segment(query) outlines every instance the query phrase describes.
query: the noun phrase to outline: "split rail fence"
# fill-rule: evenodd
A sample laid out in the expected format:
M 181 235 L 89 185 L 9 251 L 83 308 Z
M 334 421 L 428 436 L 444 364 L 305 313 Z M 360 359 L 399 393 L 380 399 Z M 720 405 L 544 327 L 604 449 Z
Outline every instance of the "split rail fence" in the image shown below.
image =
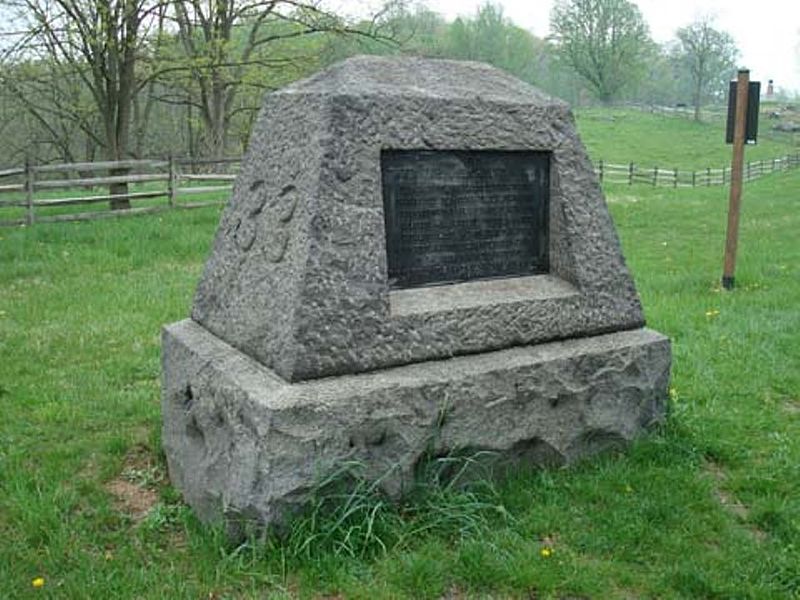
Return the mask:
M 700 187 L 718 185 L 726 185 L 730 183 L 731 171 L 730 167 L 695 170 L 642 165 L 633 162 L 626 164 L 613 164 L 599 160 L 595 166 L 595 172 L 601 182 L 620 184 L 645 184 L 653 186 L 682 187 Z M 748 162 L 744 168 L 743 177 L 746 182 L 752 181 L 770 173 L 789 170 L 800 166 L 800 154 L 788 154 L 781 157 Z
M 28 164 L 23 167 L 0 170 L 0 226 L 31 225 L 36 223 L 90 220 L 176 209 L 187 209 L 218 205 L 228 199 L 240 162 L 239 158 L 196 160 L 170 158 L 166 160 L 135 160 L 39 165 Z M 601 182 L 616 184 L 644 184 L 653 186 L 690 187 L 725 185 L 730 182 L 730 168 L 695 170 L 646 166 L 638 163 L 614 164 L 599 160 L 594 169 Z M 800 154 L 791 154 L 780 157 L 748 162 L 744 170 L 745 181 L 751 181 L 767 174 L 800 167 Z M 107 208 L 112 202 L 127 202 L 131 207 L 117 210 L 96 209 L 88 212 L 66 212 L 60 208 L 105 203 Z M 118 184 L 126 184 L 130 187 L 123 193 L 106 192 Z M 55 195 L 65 190 L 66 196 Z
M 12 218 L 0 217 L 0 226 L 31 225 L 36 223 L 91 220 L 175 209 L 189 209 L 221 204 L 228 199 L 240 160 L 236 158 L 196 160 L 170 158 L 166 160 L 130 160 L 39 165 L 27 164 L 23 167 L 0 170 L 0 209 L 17 208 Z M 100 204 L 125 203 L 131 207 L 114 210 L 95 210 L 79 212 L 63 212 L 59 207 Z M 126 183 L 128 191 L 111 193 L 115 186 L 124 190 Z M 213 168 L 220 172 L 207 172 Z

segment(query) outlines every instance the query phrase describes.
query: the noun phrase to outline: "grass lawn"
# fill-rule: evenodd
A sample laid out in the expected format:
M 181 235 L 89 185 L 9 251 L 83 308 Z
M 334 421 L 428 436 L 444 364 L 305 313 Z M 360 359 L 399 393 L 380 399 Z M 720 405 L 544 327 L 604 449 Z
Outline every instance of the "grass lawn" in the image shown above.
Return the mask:
M 731 155 L 731 146 L 725 144 L 725 124 L 721 117 L 708 116 L 702 123 L 697 123 L 684 116 L 653 114 L 633 109 L 588 108 L 575 111 L 582 138 L 595 162 L 602 159 L 607 163 L 626 164 L 633 162 L 644 168 L 674 169 L 700 171 L 710 168 L 730 167 Z M 772 123 L 762 113 L 758 143 L 747 147 L 745 161 L 766 160 L 779 157 L 788 153 L 796 153 L 800 137 L 790 133 L 773 132 L 770 128 Z
M 671 414 L 664 427 L 629 450 L 565 469 L 520 473 L 498 486 L 467 492 L 431 492 L 419 500 L 425 509 L 397 511 L 366 497 L 363 507 L 376 510 L 374 536 L 365 536 L 352 520 L 337 529 L 329 521 L 301 521 L 289 541 L 227 547 L 218 531 L 201 527 L 166 481 L 160 449 L 160 325 L 185 317 L 218 220 L 217 207 L 118 220 L 0 229 L 0 598 L 262 598 L 266 597 L 429 598 L 509 597 L 530 598 L 776 598 L 800 596 L 800 243 L 800 170 L 766 177 L 745 187 L 736 292 L 719 291 L 727 198 L 726 188 L 680 189 L 618 186 L 605 190 L 651 326 L 672 337 L 674 357 Z M 587 135 L 589 148 L 614 146 L 612 134 Z M 340 537 L 344 528 L 355 535 L 347 542 Z M 31 584 L 38 576 L 45 580 L 40 589 Z

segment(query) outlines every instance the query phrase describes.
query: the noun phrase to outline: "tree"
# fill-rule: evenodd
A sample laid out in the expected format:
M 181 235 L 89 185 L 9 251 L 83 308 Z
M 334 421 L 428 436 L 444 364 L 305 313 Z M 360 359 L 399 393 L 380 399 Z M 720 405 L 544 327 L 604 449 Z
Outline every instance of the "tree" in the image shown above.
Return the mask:
M 689 70 L 692 82 L 692 100 L 694 108 L 694 117 L 696 121 L 701 121 L 701 104 L 711 95 L 724 91 L 726 85 L 736 69 L 736 62 L 739 52 L 732 36 L 725 32 L 714 29 L 711 18 L 703 18 L 677 30 L 678 47 L 676 51 L 678 63 Z
M 179 87 L 179 93 L 162 95 L 161 100 L 183 104 L 198 112 L 203 128 L 202 144 L 205 154 L 212 156 L 224 156 L 232 120 L 238 114 L 249 116 L 249 123 L 258 110 L 260 98 L 251 95 L 248 101 L 240 102 L 244 89 L 255 89 L 259 96 L 266 89 L 274 89 L 302 75 L 315 65 L 323 45 L 306 44 L 304 49 L 301 42 L 331 34 L 379 37 L 377 30 L 351 28 L 337 15 L 320 8 L 316 1 L 282 0 L 172 0 L 173 18 L 176 23 L 179 46 L 169 65 L 159 73 L 162 80 Z
M 503 69 L 528 82 L 535 83 L 542 71 L 541 66 L 545 43 L 527 31 L 513 24 L 503 13 L 502 6 L 487 2 L 480 6 L 473 18 L 458 18 L 448 27 L 447 34 L 446 55 L 450 57 L 486 62 Z
M 609 102 L 618 97 L 624 88 L 634 82 L 640 77 L 646 61 L 647 52 L 652 44 L 647 26 L 637 6 L 626 0 L 557 0 L 551 12 L 551 32 L 560 58 L 586 80 L 598 98 L 604 102 Z
M 11 106 L 9 114 L 2 120 L 18 129 L 18 134 L 6 140 L 4 160 L 16 155 L 20 162 L 24 156 L 38 161 L 55 159 L 64 162 L 78 162 L 79 156 L 90 160 L 100 142 L 98 138 L 98 122 L 91 97 L 78 78 L 73 77 L 71 71 L 52 61 L 30 60 L 7 65 L 0 70 L 0 83 Z M 9 146 L 15 147 L 9 152 Z
M 107 159 L 116 161 L 128 157 L 134 101 L 142 83 L 137 77 L 137 65 L 142 45 L 151 27 L 160 27 L 163 22 L 165 5 L 157 0 L 15 0 L 14 4 L 27 32 L 25 43 L 19 45 L 20 55 L 35 55 L 52 64 L 64 76 L 76 78 L 88 90 L 100 121 L 98 140 L 102 145 Z M 113 184 L 109 193 L 122 195 L 127 193 L 127 184 Z M 130 207 L 127 199 L 111 200 L 111 207 L 115 209 Z
M 391 0 L 384 7 L 378 26 L 377 36 L 352 36 L 330 35 L 326 36 L 321 65 L 326 66 L 358 54 L 381 55 L 390 55 L 407 54 L 430 57 L 442 57 L 444 52 L 443 45 L 448 24 L 442 16 L 419 3 L 410 4 L 407 0 Z M 375 19 L 354 24 L 354 27 L 365 31 L 375 30 L 376 24 Z

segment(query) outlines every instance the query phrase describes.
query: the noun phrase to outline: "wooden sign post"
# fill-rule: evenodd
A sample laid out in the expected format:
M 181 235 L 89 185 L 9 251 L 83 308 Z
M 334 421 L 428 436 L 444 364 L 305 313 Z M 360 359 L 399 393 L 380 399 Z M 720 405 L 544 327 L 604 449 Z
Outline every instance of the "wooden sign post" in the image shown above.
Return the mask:
M 740 68 L 735 88 L 735 94 L 731 93 L 729 100 L 729 131 L 731 116 L 733 117 L 732 136 L 728 133 L 729 138 L 732 137 L 733 151 L 731 172 L 729 206 L 722 285 L 724 289 L 733 290 L 737 249 L 742 186 L 745 143 L 749 140 L 755 142 L 758 116 L 758 97 L 748 99 L 751 86 L 749 79 L 749 70 Z M 759 87 L 756 83 L 752 91 L 758 96 Z M 733 83 L 731 87 L 732 93 L 734 88 Z

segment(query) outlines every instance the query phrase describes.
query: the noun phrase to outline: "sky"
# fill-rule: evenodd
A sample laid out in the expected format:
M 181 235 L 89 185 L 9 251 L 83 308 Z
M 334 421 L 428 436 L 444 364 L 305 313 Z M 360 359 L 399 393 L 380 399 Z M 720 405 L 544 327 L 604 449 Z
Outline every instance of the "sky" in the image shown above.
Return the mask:
M 651 30 L 651 35 L 655 41 L 661 43 L 674 39 L 676 29 L 702 16 L 714 16 L 717 28 L 728 32 L 733 36 L 741 53 L 739 66 L 750 69 L 750 78 L 761 82 L 765 91 L 768 79 L 773 79 L 776 87 L 800 93 L 800 0 L 676 0 L 635 0 Z M 554 0 L 494 0 L 495 4 L 503 6 L 505 15 L 518 25 L 531 31 L 540 38 L 549 34 L 549 15 Z M 422 3 L 450 20 L 460 15 L 467 16 L 474 15 L 481 0 L 427 0 Z M 370 0 L 349 0 L 339 2 L 346 7 L 344 12 L 359 11 L 381 4 Z

